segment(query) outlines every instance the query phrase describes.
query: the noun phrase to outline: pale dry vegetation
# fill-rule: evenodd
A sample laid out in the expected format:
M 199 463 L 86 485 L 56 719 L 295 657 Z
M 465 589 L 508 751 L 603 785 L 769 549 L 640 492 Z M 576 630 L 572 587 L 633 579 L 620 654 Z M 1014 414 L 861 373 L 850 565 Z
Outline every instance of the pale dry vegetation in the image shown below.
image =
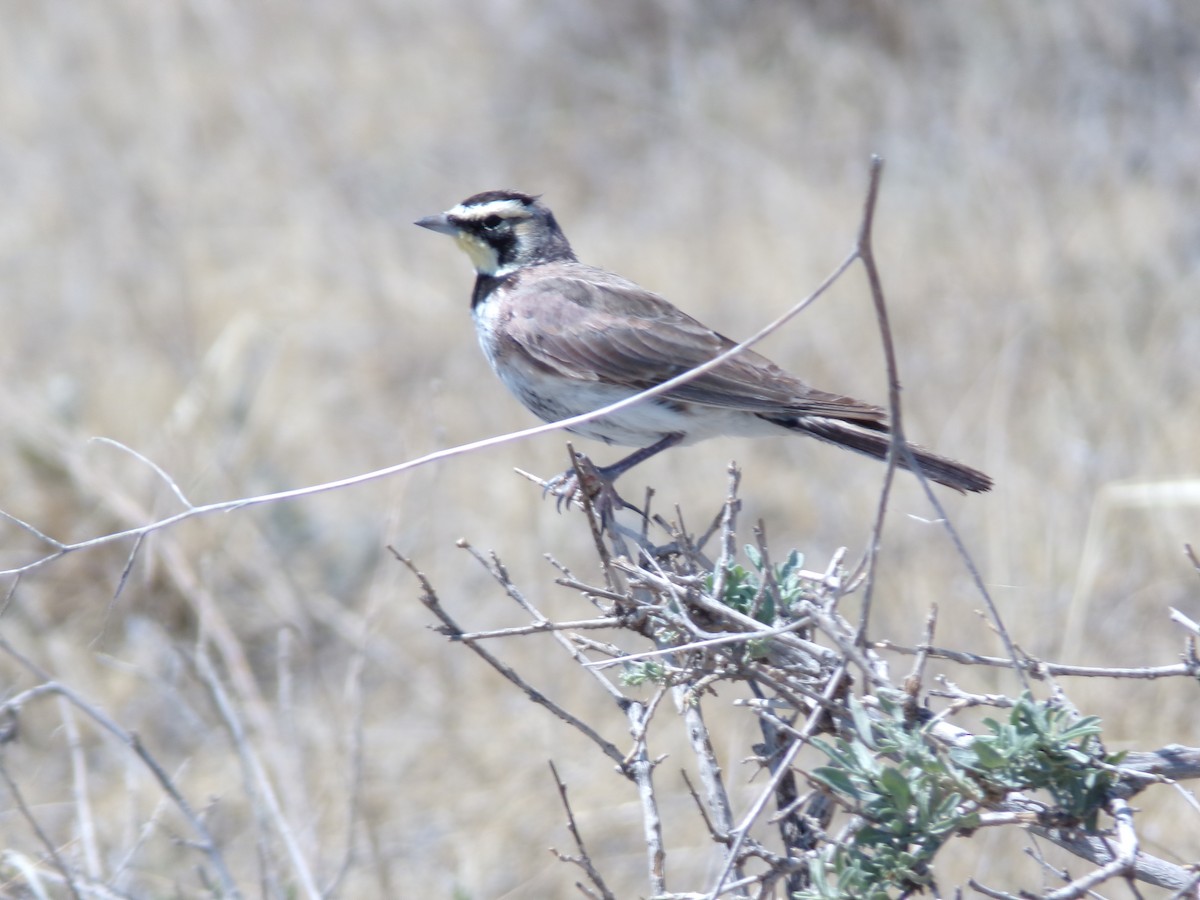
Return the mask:
M 67 542 L 144 522 L 177 506 L 147 466 L 90 436 L 109 436 L 155 460 L 197 502 L 247 496 L 346 476 L 531 422 L 485 367 L 466 312 L 471 274 L 454 248 L 408 224 L 479 190 L 505 186 L 544 193 L 584 260 L 622 271 L 735 338 L 747 335 L 812 289 L 851 247 L 872 152 L 888 159 L 875 236 L 899 355 L 909 436 L 993 474 L 992 495 L 946 500 L 1018 645 L 1042 659 L 1130 666 L 1177 662 L 1184 635 L 1166 619 L 1169 605 L 1200 619 L 1198 581 L 1180 548 L 1199 539 L 1200 9 L 1187 3 L 892 4 L 872 2 L 362 2 L 9 3 L 0 30 L 0 268 L 4 348 L 0 361 L 0 508 Z M 590 745 L 434 632 L 412 577 L 384 548 L 414 559 L 463 623 L 481 629 L 525 621 L 453 541 L 497 550 L 519 586 L 550 616 L 586 618 L 580 597 L 555 586 L 545 552 L 582 574 L 596 569 L 583 520 L 557 514 L 512 467 L 550 474 L 564 468 L 563 442 L 550 436 L 354 489 L 192 521 L 147 539 L 118 595 L 131 544 L 77 553 L 7 584 L 0 637 L 139 739 L 206 821 L 246 894 L 289 896 L 304 889 L 295 859 L 340 896 L 566 896 L 578 874 L 545 851 L 570 846 L 547 760 L 556 761 L 593 856 L 619 897 L 646 891 L 636 798 Z M 78 712 L 47 698 L 27 703 L 0 760 L 29 813 L 0 785 L 0 875 L 18 897 L 21 864 L 46 859 L 46 846 L 130 896 L 201 896 L 192 832 L 133 753 Z M 622 482 L 631 497 L 652 483 L 660 512 L 680 504 L 698 528 L 725 496 L 728 459 L 742 463 L 743 522 L 766 521 L 776 552 L 796 546 L 814 560 L 864 551 L 883 468 L 808 441 L 724 441 L 669 453 Z M 899 479 L 883 549 L 873 631 L 912 645 L 934 600 L 944 645 L 999 653 L 965 574 L 914 483 Z M 882 402 L 887 390 L 867 291 L 854 276 L 767 344 L 765 352 L 820 386 Z M 1200 743 L 1195 684 L 1180 680 L 1068 685 L 1076 705 L 1102 718 L 1109 750 Z M 536 637 L 511 644 L 522 674 L 621 743 L 627 725 L 596 687 Z M 1200 858 L 1196 813 L 1166 790 L 1139 798 L 1142 849 L 1181 863 Z M 946 861 L 942 883 L 1036 884 L 1041 870 L 1004 839 L 986 836 Z M 714 851 L 685 794 L 666 802 L 673 873 L 708 872 Z M 0 568 L 20 565 L 42 549 L 26 530 L 4 526 Z M 8 653 L 0 661 L 5 699 L 39 682 Z M 1002 674 L 979 672 L 971 690 L 1012 690 Z M 753 728 L 745 710 L 715 710 L 723 728 Z M 755 794 L 727 758 L 736 804 Z M 665 727 L 659 752 L 681 750 Z

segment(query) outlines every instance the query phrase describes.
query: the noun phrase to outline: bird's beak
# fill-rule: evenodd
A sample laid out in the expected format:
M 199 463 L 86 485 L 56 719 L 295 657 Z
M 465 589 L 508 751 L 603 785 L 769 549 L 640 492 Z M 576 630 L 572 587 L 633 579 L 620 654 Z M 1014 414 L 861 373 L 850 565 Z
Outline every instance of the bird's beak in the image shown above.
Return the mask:
M 457 234 L 459 230 L 456 226 L 445 213 L 441 213 L 424 217 L 415 221 L 415 225 L 435 231 L 444 234 L 453 236 Z

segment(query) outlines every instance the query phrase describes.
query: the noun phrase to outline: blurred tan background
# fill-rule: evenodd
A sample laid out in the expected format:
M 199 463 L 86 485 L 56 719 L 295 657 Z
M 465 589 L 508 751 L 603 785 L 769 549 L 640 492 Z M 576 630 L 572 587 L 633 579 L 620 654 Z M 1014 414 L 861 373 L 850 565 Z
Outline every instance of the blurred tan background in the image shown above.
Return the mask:
M 1058 662 L 1171 664 L 1183 647 L 1166 607 L 1200 616 L 1197 578 L 1180 549 L 1199 540 L 1200 7 L 1186 3 L 593 2 L 354 0 L 338 3 L 4 2 L 0 31 L 0 414 L 0 507 L 67 541 L 137 524 L 178 507 L 145 465 L 88 437 L 109 436 L 154 459 L 197 504 L 332 480 L 533 422 L 486 368 L 469 322 L 469 264 L 451 243 L 409 224 L 481 190 L 508 186 L 544 194 L 583 259 L 636 279 L 735 339 L 750 334 L 814 287 L 852 247 L 873 152 L 887 160 L 875 236 L 899 355 L 909 436 L 993 474 L 992 495 L 944 498 L 1020 646 Z M 257 888 L 253 819 L 230 740 L 185 658 L 209 639 L 318 880 L 347 896 L 566 896 L 577 875 L 544 848 L 571 849 L 545 760 L 559 763 L 598 862 L 623 897 L 644 886 L 636 797 L 593 749 L 428 627 L 415 583 L 383 549 L 388 543 L 417 560 L 465 626 L 521 623 L 515 607 L 453 543 L 459 536 L 502 555 L 520 587 L 549 614 L 578 619 L 589 609 L 554 584 L 549 552 L 589 580 L 597 576 L 580 519 L 558 515 L 512 467 L 551 475 L 566 464 L 562 438 L 543 437 L 335 494 L 191 522 L 149 540 L 117 597 L 129 544 L 73 555 L 27 576 L 13 590 L 0 623 L 5 638 L 144 739 L 214 825 L 250 894 Z M 744 532 L 762 517 L 779 556 L 794 545 L 819 569 L 839 546 L 862 553 L 883 467 L 807 441 L 716 441 L 656 458 L 622 482 L 631 497 L 653 483 L 662 512 L 679 503 L 693 528 L 717 511 L 730 458 L 744 465 Z M 886 538 L 876 633 L 915 643 L 929 602 L 942 608 L 940 644 L 997 653 L 965 574 L 915 484 L 901 477 Z M 156 822 L 114 882 L 135 896 L 199 893 L 195 855 L 170 839 L 187 832 L 128 753 L 80 721 L 104 874 L 112 875 L 144 823 Z M 857 270 L 764 349 L 816 385 L 882 403 L 887 394 L 870 300 Z M 1112 748 L 1200 742 L 1194 684 L 1093 685 L 1064 684 L 1083 711 L 1103 717 Z M 61 711 L 48 701 L 30 708 L 4 763 L 63 853 L 81 855 Z M 553 645 L 526 640 L 496 647 L 530 678 L 625 742 L 621 717 Z M 1195 819 L 1165 803 L 1142 815 L 1144 850 L 1196 859 Z M 679 890 L 712 862 L 699 827 L 667 834 Z M 951 860 L 941 878 L 1039 878 L 1013 855 Z M 43 851 L 8 797 L 0 801 L 0 843 L 32 858 Z M 38 550 L 29 534 L 5 525 L 0 565 L 17 565 Z M 1000 675 L 958 672 L 966 688 L 1012 690 Z M 34 683 L 6 658 L 3 693 Z M 725 764 L 744 798 L 746 768 L 735 754 Z M 661 783 L 678 790 L 678 756 L 659 769 Z M 686 796 L 667 815 L 695 821 Z M 581 442 L 602 463 L 617 452 Z

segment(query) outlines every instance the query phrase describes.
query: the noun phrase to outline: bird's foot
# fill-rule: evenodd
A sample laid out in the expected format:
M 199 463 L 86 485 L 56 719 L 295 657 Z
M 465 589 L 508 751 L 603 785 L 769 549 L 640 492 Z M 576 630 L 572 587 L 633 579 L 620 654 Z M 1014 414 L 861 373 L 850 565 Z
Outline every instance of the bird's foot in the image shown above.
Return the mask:
M 556 508 L 560 513 L 564 506 L 577 505 L 585 510 L 589 504 L 595 511 L 604 525 L 610 523 L 616 510 L 624 508 L 635 508 L 617 494 L 612 477 L 604 470 L 596 466 L 585 454 L 576 453 L 574 467 L 546 482 L 543 489 L 544 496 L 553 495 L 556 501 Z
M 576 453 L 574 467 L 548 480 L 542 480 L 524 472 L 520 472 L 543 487 L 543 496 L 554 496 L 557 510 L 561 512 L 565 506 L 575 505 L 585 509 L 589 505 L 597 512 L 603 527 L 612 522 L 614 513 L 620 509 L 629 509 L 641 514 L 641 510 L 621 497 L 617 492 L 613 482 L 615 476 L 605 469 L 596 466 L 585 454 Z

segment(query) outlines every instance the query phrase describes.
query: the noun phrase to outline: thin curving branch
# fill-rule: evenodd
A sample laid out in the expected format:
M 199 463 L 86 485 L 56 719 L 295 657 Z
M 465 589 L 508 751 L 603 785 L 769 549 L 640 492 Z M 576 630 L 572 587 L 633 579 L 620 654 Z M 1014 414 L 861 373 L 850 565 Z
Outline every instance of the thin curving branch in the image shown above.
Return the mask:
M 44 533 L 34 525 L 0 509 L 0 517 L 28 533 L 52 551 L 21 565 L 0 570 L 0 576 L 14 576 L 33 571 L 72 553 L 150 534 L 200 516 L 297 499 L 368 483 L 466 454 L 577 426 L 625 409 L 671 390 L 719 366 L 758 343 L 787 323 L 827 291 L 855 260 L 853 254 L 841 262 L 812 293 L 799 301 L 783 314 L 747 339 L 699 366 L 635 395 L 588 413 L 436 451 L 415 459 L 369 472 L 319 484 L 261 495 L 193 506 L 176 486 L 173 492 L 186 505 L 184 510 L 139 526 L 109 533 L 72 543 L 62 542 Z M 122 449 L 143 460 L 170 485 L 174 484 L 159 467 L 128 447 Z M 104 439 L 106 443 L 121 446 L 114 441 Z

